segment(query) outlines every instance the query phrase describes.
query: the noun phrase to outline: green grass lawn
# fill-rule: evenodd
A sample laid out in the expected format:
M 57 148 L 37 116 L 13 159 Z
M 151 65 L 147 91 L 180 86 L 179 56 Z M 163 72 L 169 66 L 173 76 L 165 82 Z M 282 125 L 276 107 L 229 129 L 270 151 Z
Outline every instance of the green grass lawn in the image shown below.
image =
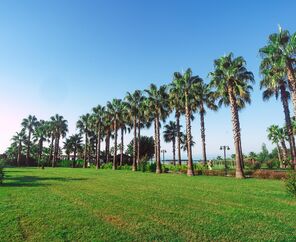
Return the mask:
M 154 240 L 165 241 L 242 241 L 267 240 L 296 241 L 296 200 L 287 195 L 282 181 L 249 179 L 243 180 L 237 180 L 233 178 L 199 176 L 193 177 L 167 174 L 159 175 L 138 172 L 85 169 L 57 168 L 34 169 L 24 168 L 20 169 L 12 168 L 6 169 L 6 181 L 0 188 L 0 241 L 120 241 L 150 241 Z

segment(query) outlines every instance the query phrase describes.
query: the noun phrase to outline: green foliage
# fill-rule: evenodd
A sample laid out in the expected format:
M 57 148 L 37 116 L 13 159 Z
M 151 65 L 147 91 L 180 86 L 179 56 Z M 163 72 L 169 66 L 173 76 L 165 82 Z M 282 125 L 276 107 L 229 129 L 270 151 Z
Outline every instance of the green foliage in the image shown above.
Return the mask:
M 252 165 L 252 169 L 257 170 L 261 168 L 261 163 L 258 161 L 257 161 Z
M 4 178 L 4 168 L 2 167 L 0 167 L 0 186 L 3 182 Z
M 112 162 L 107 162 L 109 163 L 104 163 L 101 167 L 101 169 L 112 169 L 112 165 L 113 167 Z
M 132 170 L 132 166 L 127 164 L 124 165 L 120 167 L 118 167 L 118 170 Z
M 144 157 L 145 158 L 149 160 L 154 156 L 154 141 L 153 137 L 143 136 L 141 136 L 140 141 L 140 159 L 141 161 Z M 133 139 L 128 145 L 127 147 L 126 154 L 130 155 L 128 156 L 133 156 Z
M 71 167 L 72 165 L 72 161 L 70 160 L 60 160 L 59 162 L 58 160 L 57 166 L 60 167 Z
M 293 196 L 296 196 L 296 172 L 294 171 L 293 171 L 288 174 L 286 179 L 285 180 L 285 184 L 287 192 Z

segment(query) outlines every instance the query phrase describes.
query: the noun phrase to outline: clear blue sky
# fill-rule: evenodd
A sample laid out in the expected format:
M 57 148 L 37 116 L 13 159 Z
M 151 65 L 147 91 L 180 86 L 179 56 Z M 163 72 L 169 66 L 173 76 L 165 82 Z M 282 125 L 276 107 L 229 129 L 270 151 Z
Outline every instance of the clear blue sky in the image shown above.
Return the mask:
M 245 57 L 249 69 L 255 74 L 256 82 L 252 96 L 252 104 L 240 113 L 242 130 L 242 140 L 244 152 L 260 150 L 261 144 L 265 142 L 271 147 L 266 137 L 266 127 L 272 124 L 283 124 L 284 119 L 280 101 L 263 102 L 258 85 L 260 78 L 258 74 L 259 58 L 258 49 L 265 44 L 270 33 L 277 31 L 278 24 L 292 32 L 296 31 L 295 11 L 296 1 L 275 0 L 263 1 L 171 1 L 167 0 L 127 1 L 76 1 L 72 0 L 56 1 L 25 1 L 1 0 L 0 5 L 0 85 L 1 95 L 0 110 L 1 114 L 0 125 L 0 152 L 5 150 L 12 135 L 20 129 L 21 119 L 29 114 L 35 114 L 38 118 L 47 119 L 55 113 L 62 114 L 69 122 L 70 133 L 75 133 L 75 123 L 80 115 L 90 111 L 93 106 L 105 103 L 113 98 L 123 98 L 127 91 L 146 88 L 151 82 L 161 85 L 171 81 L 173 72 L 191 67 L 194 73 L 199 75 L 207 81 L 207 73 L 213 69 L 213 60 L 231 51 L 237 56 L 241 55 Z M 216 113 L 208 112 L 206 119 L 208 153 L 212 156 L 220 155 L 219 144 L 230 144 L 233 153 L 232 131 L 229 110 L 223 108 Z M 194 158 L 199 157 L 201 153 L 198 116 L 193 123 L 193 135 L 197 143 L 194 148 Z M 153 134 L 152 130 L 147 130 L 143 134 Z M 170 145 L 163 145 L 170 152 Z

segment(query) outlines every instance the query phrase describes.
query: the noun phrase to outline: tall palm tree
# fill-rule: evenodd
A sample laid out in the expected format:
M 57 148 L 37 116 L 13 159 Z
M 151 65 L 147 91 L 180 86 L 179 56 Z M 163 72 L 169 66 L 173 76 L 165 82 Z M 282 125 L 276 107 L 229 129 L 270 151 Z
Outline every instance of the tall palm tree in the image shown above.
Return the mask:
M 294 114 L 296 117 L 296 76 L 295 71 L 296 57 L 295 59 L 296 53 L 296 33 L 291 35 L 288 30 L 283 30 L 279 26 L 279 33 L 274 33 L 270 35 L 268 41 L 267 45 L 260 49 L 259 51 L 263 59 L 269 58 L 274 65 L 283 69 L 287 75 L 287 77 L 292 96 L 292 101 L 294 108 Z
M 88 112 L 87 114 L 80 116 L 80 119 L 77 121 L 76 126 L 78 130 L 79 128 L 80 134 L 85 134 L 84 156 L 84 159 L 83 168 L 87 168 L 88 150 L 88 135 L 90 130 L 90 126 L 91 116 Z
M 181 149 L 182 147 L 183 151 L 187 151 L 188 150 L 187 135 L 185 133 L 181 132 Z M 194 142 L 193 137 L 191 137 L 191 144 L 190 142 L 191 149 L 195 144 L 195 140 Z
M 111 134 L 112 125 L 111 120 L 111 116 L 107 109 L 104 113 L 103 120 L 103 131 L 105 138 L 105 163 L 109 162 L 110 148 L 110 139 L 112 135 Z
M 169 100 L 170 108 L 175 110 L 176 125 L 177 131 L 177 144 L 178 158 L 178 162 L 180 166 L 181 164 L 181 134 L 180 130 L 181 126 L 180 123 L 180 118 L 181 114 L 185 112 L 183 98 L 182 99 L 183 94 L 179 88 L 179 85 L 170 84 L 169 96 Z
M 70 138 L 70 136 L 68 139 L 67 137 L 63 143 L 64 145 L 63 144 L 63 149 L 64 149 L 67 156 L 67 160 L 69 161 L 70 159 L 70 155 L 72 151 L 72 142 Z
M 54 141 L 55 139 L 54 146 L 54 152 L 52 162 L 52 167 L 55 167 L 57 162 L 60 148 L 59 145 L 60 139 L 65 137 L 67 132 L 68 132 L 68 124 L 67 120 L 64 119 L 64 117 L 58 114 L 55 114 L 57 115 L 51 117 L 51 122 L 53 123 L 54 133 Z
M 282 151 L 281 151 L 279 143 L 280 143 L 280 129 L 278 125 L 271 125 L 271 126 L 267 128 L 268 138 L 273 144 L 276 144 L 278 154 L 278 158 L 282 166 L 283 159 L 282 156 Z
M 103 119 L 105 111 L 105 107 L 100 105 L 99 105 L 93 108 L 93 114 L 92 114 L 94 121 L 96 125 L 97 137 L 97 143 L 96 160 L 96 169 L 99 169 L 100 167 L 100 161 L 101 145 L 102 131 Z
M 169 112 L 168 96 L 167 89 L 167 85 L 162 85 L 158 89 L 156 85 L 152 84 L 151 83 L 150 88 L 144 91 L 148 94 L 148 103 L 149 109 L 154 117 L 155 138 L 156 154 L 156 173 L 160 173 L 162 172 L 160 156 L 160 119 L 164 120 L 167 116 Z
M 290 114 L 288 101 L 290 98 L 290 94 L 288 90 L 288 86 L 287 77 L 285 70 L 282 66 L 275 65 L 269 55 L 262 60 L 260 67 L 260 71 L 263 77 L 260 83 L 260 88 L 263 89 L 264 87 L 263 96 L 263 100 L 268 100 L 274 95 L 276 99 L 280 96 L 284 112 L 286 127 L 289 140 L 290 149 L 291 157 L 293 161 L 292 166 L 295 165 L 296 159 L 296 154 L 295 141 L 292 127 Z
M 129 118 L 131 121 L 133 129 L 133 137 L 134 135 L 133 142 L 133 163 L 132 170 L 135 171 L 137 170 L 136 150 L 137 148 L 137 125 L 138 113 L 140 106 L 141 101 L 142 103 L 143 97 L 142 92 L 139 90 L 137 90 L 132 93 L 128 92 L 127 93 L 125 98 L 127 114 Z
M 24 129 L 28 131 L 27 150 L 26 156 L 27 166 L 29 163 L 30 155 L 31 141 L 31 137 L 38 122 L 38 121 L 35 115 L 30 115 L 26 118 L 24 118 L 21 124 L 22 125 Z
M 192 155 L 191 143 L 192 139 L 191 128 L 191 119 L 195 101 L 194 99 L 198 87 L 202 81 L 202 79 L 198 76 L 193 76 L 190 68 L 189 67 L 183 75 L 179 72 L 175 72 L 174 75 L 174 79 L 172 84 L 174 88 L 179 90 L 181 91 L 179 92 L 183 94 L 182 98 L 185 106 L 185 108 L 186 130 L 187 144 L 188 149 L 187 150 L 188 161 L 187 168 L 187 174 L 188 176 L 192 176 L 194 175 Z
M 121 99 L 113 99 L 112 102 L 108 102 L 107 105 L 108 112 L 110 113 L 111 119 L 112 124 L 114 132 L 114 145 L 113 164 L 112 168 L 114 171 L 117 167 L 116 159 L 117 153 L 117 138 L 118 130 L 121 118 L 122 113 L 124 108 L 124 105 Z
M 196 108 L 198 111 L 200 115 L 201 136 L 202 148 L 202 154 L 204 166 L 206 164 L 207 160 L 206 151 L 205 130 L 205 124 L 204 117 L 206 113 L 206 108 L 216 111 L 218 108 L 216 104 L 215 103 L 215 96 L 209 84 L 207 84 L 202 81 L 201 80 L 200 84 L 196 90 L 197 91 L 195 96 L 194 96 Z
M 243 159 L 241 143 L 241 135 L 239 119 L 239 115 L 238 111 L 245 107 L 246 103 L 250 103 L 250 91 L 253 89 L 250 83 L 254 83 L 254 78 L 253 73 L 247 70 L 246 66 L 246 62 L 243 57 L 234 58 L 232 52 L 214 61 L 214 71 L 209 74 L 211 81 L 210 85 L 216 89 L 215 94 L 218 101 L 218 105 L 221 106 L 224 104 L 226 106 L 230 106 L 231 110 L 233 130 L 233 134 L 236 157 L 236 178 L 244 178 L 243 165 Z
M 122 166 L 123 162 L 124 144 L 124 135 L 126 132 L 130 132 L 130 128 L 128 126 L 130 121 L 129 118 L 127 110 L 127 103 L 123 101 L 122 104 L 121 110 L 121 114 L 119 117 L 119 127 L 121 131 L 121 135 L 120 152 L 120 167 Z
M 176 152 L 176 138 L 178 134 L 178 130 L 177 127 L 176 122 L 170 121 L 168 125 L 167 123 L 164 127 L 163 138 L 164 136 L 164 141 L 168 143 L 171 142 L 172 142 L 173 160 L 173 164 L 176 165 L 175 150 Z
M 22 149 L 24 143 L 27 139 L 25 132 L 25 130 L 23 129 L 19 132 L 15 132 L 17 133 L 13 136 L 12 140 L 17 146 L 17 151 L 18 149 L 17 156 L 17 165 L 19 166 L 21 165 Z

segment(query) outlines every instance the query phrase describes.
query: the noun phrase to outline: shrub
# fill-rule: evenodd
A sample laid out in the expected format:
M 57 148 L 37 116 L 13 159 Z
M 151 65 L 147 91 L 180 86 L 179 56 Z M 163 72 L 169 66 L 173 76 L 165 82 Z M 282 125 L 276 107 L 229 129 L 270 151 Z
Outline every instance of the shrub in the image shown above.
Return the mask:
M 272 169 L 276 167 L 279 167 L 280 164 L 279 161 L 271 160 L 269 161 L 267 161 L 266 164 L 269 169 Z
M 257 171 L 253 172 L 252 177 L 256 178 L 269 179 L 279 179 L 277 180 L 283 179 L 287 177 L 287 172 L 283 171 L 264 170 L 255 170 Z
M 124 165 L 120 167 L 117 168 L 120 170 L 132 170 L 132 166 L 131 166 L 127 164 Z
M 285 180 L 285 184 L 287 192 L 293 196 L 296 196 L 296 172 L 289 172 Z
M 110 162 L 109 163 L 105 163 L 100 167 L 103 169 L 112 169 L 113 164 Z
M 2 167 L 0 167 L 0 184 L 2 184 L 4 179 L 4 168 Z
M 147 166 L 147 171 L 152 172 L 156 172 L 156 163 L 149 163 Z
M 253 164 L 252 169 L 257 170 L 261 168 L 261 163 L 257 161 Z
M 149 164 L 146 160 L 142 160 L 139 164 L 138 166 L 138 170 L 144 172 L 148 171 L 148 168 Z

